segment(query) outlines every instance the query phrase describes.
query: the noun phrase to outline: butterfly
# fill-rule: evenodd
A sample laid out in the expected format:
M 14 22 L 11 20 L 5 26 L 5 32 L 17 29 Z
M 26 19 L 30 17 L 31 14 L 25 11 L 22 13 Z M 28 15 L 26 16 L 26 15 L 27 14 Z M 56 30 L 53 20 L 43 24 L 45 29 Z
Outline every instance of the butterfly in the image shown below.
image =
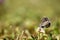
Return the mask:
M 46 17 L 42 18 L 40 26 L 42 28 L 49 28 L 51 24 L 50 20 Z
M 45 28 L 49 28 L 51 24 L 50 20 L 46 17 L 43 17 L 41 20 L 41 22 L 38 28 L 39 32 L 45 33 L 44 27 Z

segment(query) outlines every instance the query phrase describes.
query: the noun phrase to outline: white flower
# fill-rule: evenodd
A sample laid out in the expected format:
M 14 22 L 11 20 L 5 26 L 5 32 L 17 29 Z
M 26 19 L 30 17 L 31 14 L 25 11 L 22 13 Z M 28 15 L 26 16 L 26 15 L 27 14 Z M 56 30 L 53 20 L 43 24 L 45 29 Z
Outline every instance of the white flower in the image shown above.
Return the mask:
M 44 32 L 46 31 L 42 28 L 38 27 L 36 30 L 36 32 L 46 33 Z
M 42 28 L 40 28 L 40 32 L 43 33 L 45 33 L 45 30 Z

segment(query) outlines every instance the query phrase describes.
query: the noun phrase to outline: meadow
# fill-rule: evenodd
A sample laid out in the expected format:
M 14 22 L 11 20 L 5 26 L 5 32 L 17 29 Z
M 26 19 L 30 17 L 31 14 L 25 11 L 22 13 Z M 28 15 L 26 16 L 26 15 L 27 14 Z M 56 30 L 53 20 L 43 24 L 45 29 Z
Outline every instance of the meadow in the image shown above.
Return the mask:
M 60 40 L 60 0 L 0 0 L 0 40 Z M 41 20 L 44 16 L 48 17 L 51 22 L 51 26 L 48 28 L 44 28 L 46 33 L 47 34 L 40 33 L 36 31 L 38 30 L 36 30 L 39 26 L 41 22 Z M 34 37 L 31 37 L 31 35 L 34 35 Z M 24 32 L 25 32 L 24 35 L 23 32 Z M 20 36 L 22 35 L 23 34 L 23 35 L 24 36 Z

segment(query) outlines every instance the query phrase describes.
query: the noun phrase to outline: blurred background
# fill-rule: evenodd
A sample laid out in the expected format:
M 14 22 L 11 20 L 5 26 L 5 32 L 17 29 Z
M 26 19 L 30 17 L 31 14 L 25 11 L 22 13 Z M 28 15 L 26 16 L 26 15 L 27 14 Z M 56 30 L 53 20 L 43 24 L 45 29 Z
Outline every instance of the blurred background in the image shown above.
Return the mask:
M 51 22 L 51 26 L 50 29 L 53 29 L 53 34 L 56 35 L 60 35 L 60 0 L 0 0 L 0 39 L 3 35 L 7 35 L 7 34 L 13 38 L 14 38 L 15 35 L 13 34 L 17 34 L 15 33 L 20 34 L 22 29 L 25 27 L 29 29 L 29 28 L 33 28 L 38 27 L 41 22 L 41 18 L 43 18 L 45 16 L 49 18 Z

